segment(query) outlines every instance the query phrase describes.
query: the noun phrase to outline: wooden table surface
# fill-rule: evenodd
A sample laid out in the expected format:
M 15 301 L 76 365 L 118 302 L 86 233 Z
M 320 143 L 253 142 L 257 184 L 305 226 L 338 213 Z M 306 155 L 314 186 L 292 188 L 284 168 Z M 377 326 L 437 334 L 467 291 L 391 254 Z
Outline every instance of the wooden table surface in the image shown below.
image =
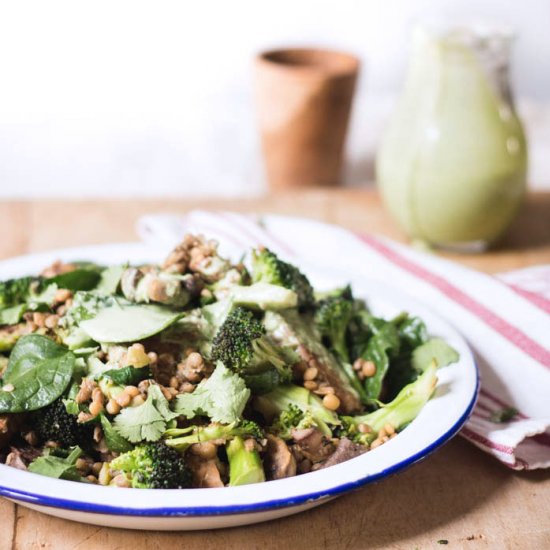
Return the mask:
M 448 541 L 448 548 L 487 548 L 550 549 L 550 471 L 518 472 L 511 471 L 457 436 L 435 454 L 404 472 L 305 513 L 272 522 L 227 530 L 180 533 L 134 532 L 74 523 L 50 517 L 0 499 L 0 549 L 43 549 L 66 550 L 182 548 L 208 550 L 255 548 L 351 548 L 429 549 L 441 547 L 441 540 Z M 388 218 L 375 192 L 356 190 L 312 191 L 241 200 L 159 200 L 133 201 L 123 200 L 8 202 L 0 203 L 0 258 L 59 247 L 133 240 L 135 220 L 142 214 L 154 211 L 184 212 L 195 207 L 217 208 L 302 215 L 365 231 L 378 232 L 402 241 L 404 237 Z M 504 240 L 494 251 L 481 255 L 449 256 L 457 261 L 487 272 L 494 272 L 550 262 L 550 193 L 530 196 L 517 222 Z

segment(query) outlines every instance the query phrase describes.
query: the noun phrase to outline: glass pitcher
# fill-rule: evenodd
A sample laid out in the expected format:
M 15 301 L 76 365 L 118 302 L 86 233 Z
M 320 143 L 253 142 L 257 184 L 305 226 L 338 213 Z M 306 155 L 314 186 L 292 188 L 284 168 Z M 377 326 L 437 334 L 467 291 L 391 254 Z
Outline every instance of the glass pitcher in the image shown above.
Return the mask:
M 412 56 L 404 92 L 382 141 L 377 158 L 377 179 L 385 203 L 393 215 L 413 239 L 440 247 L 461 250 L 483 250 L 503 233 L 513 219 L 525 194 L 527 162 L 526 142 L 522 126 L 514 110 L 508 75 L 511 35 L 502 33 L 482 33 L 471 30 L 439 32 L 417 29 L 414 34 Z

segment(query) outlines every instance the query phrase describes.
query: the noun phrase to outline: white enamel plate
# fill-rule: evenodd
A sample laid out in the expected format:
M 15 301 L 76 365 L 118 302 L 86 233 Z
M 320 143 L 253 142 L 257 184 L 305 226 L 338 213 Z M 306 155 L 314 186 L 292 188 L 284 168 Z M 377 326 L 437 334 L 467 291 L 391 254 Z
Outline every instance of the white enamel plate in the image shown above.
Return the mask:
M 54 479 L 0 465 L 0 494 L 22 505 L 59 517 L 100 525 L 138 529 L 186 530 L 219 528 L 254 523 L 290 515 L 324 503 L 333 498 L 400 471 L 427 456 L 455 435 L 467 419 L 475 403 L 478 385 L 477 371 L 472 354 L 463 338 L 447 323 L 429 309 L 396 289 L 360 279 L 356 281 L 351 274 L 304 265 L 304 270 L 318 288 L 336 287 L 350 282 L 357 296 L 366 299 L 374 313 L 386 316 L 394 315 L 404 310 L 424 318 L 431 335 L 442 337 L 460 352 L 460 361 L 439 371 L 435 394 L 415 420 L 395 438 L 376 449 L 342 464 L 319 471 L 287 479 L 252 485 L 227 488 L 167 490 L 118 489 Z M 56 259 L 69 260 L 91 260 L 103 264 L 129 262 L 159 261 L 168 252 L 138 244 L 118 244 L 64 250 L 26 256 L 0 262 L 0 279 L 36 273 Z

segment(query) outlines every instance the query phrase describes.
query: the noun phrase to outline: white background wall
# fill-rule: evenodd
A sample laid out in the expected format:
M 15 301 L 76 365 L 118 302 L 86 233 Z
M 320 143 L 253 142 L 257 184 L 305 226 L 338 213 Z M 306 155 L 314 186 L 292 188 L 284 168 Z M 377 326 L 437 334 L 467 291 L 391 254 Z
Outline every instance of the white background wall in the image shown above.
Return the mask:
M 436 16 L 459 22 L 481 19 L 514 26 L 519 36 L 514 53 L 514 83 L 528 125 L 532 148 L 532 185 L 550 185 L 550 172 L 543 163 L 550 144 L 550 11 L 549 0 L 252 0 L 152 1 L 0 1 L 0 197 L 63 196 L 229 194 L 258 192 L 263 186 L 252 102 L 251 58 L 259 49 L 280 45 L 320 45 L 345 49 L 360 55 L 364 63 L 350 134 L 348 183 L 364 183 L 372 173 L 372 153 L 396 92 L 400 89 L 407 57 L 408 35 L 413 22 Z

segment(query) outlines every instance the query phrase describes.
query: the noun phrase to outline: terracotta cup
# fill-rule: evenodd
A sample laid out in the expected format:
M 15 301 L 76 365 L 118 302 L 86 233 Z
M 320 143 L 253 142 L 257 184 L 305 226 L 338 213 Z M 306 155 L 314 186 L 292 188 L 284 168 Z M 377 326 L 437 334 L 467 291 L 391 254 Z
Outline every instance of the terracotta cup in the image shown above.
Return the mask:
M 359 60 L 350 54 L 320 49 L 281 49 L 263 52 L 256 57 L 256 89 L 259 120 L 267 179 L 271 187 L 275 189 L 298 187 L 335 185 L 341 183 L 345 140 L 354 91 L 359 70 Z

